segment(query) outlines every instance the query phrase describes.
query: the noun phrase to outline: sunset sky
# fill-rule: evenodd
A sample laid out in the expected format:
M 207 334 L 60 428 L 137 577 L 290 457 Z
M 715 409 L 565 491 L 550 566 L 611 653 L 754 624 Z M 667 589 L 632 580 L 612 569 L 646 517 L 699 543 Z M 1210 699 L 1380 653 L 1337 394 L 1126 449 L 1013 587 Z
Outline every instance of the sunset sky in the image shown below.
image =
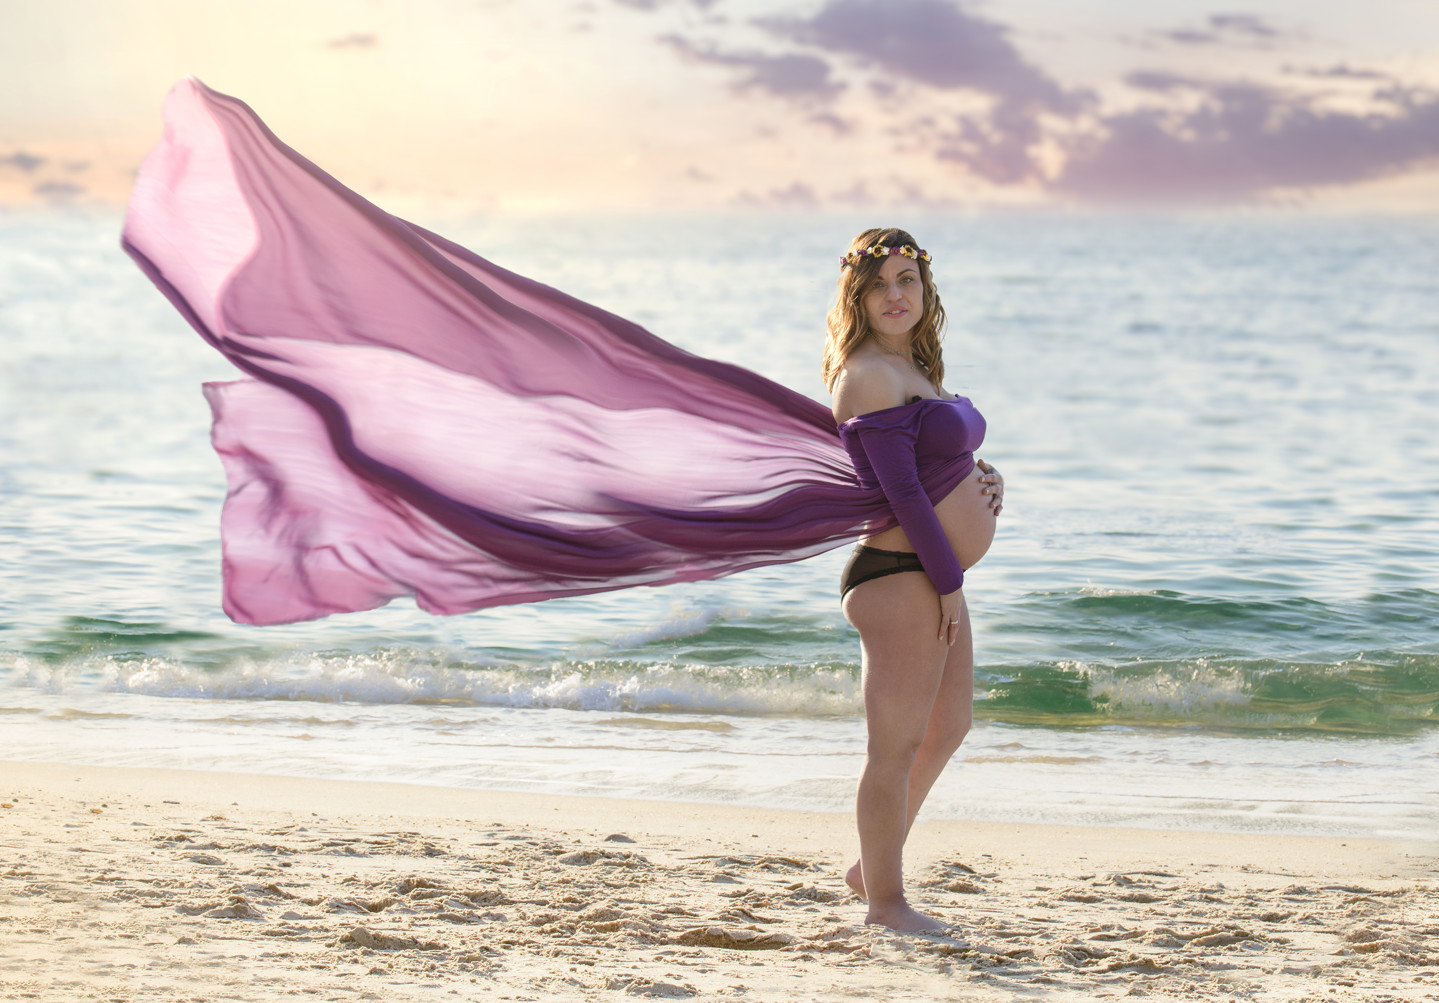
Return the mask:
M 1195 0 L 311 0 L 0 0 L 0 205 L 122 202 L 139 159 L 159 135 L 162 96 L 186 73 L 251 104 L 279 136 L 361 193 L 395 210 L 414 205 L 534 210 L 897 207 L 1014 205 L 1280 205 L 1322 209 L 1439 213 L 1439 3 L 1434 0 L 1242 0 L 1235 7 Z

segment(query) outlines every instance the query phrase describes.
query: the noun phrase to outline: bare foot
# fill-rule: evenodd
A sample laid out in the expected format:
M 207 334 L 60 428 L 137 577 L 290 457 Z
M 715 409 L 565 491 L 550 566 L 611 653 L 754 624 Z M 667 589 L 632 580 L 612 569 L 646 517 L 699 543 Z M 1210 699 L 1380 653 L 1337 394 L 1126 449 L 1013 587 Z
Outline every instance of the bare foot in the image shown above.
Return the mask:
M 937 932 L 947 930 L 947 924 L 916 910 L 902 900 L 889 908 L 880 908 L 872 904 L 866 919 L 866 924 L 882 925 L 892 930 L 908 933 Z
M 861 862 L 857 861 L 848 871 L 845 876 L 845 882 L 861 900 L 867 900 Z

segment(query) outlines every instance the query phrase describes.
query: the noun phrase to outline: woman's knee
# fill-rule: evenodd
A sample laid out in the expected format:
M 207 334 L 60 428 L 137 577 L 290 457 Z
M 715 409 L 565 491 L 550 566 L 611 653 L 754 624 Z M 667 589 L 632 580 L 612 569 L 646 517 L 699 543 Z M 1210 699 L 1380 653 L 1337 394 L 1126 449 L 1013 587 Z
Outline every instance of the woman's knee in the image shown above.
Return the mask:
M 925 745 L 930 752 L 948 757 L 958 751 L 971 729 L 972 714 L 963 714 L 945 722 L 933 724 L 925 737 Z
M 925 741 L 925 735 L 921 733 L 899 735 L 871 733 L 867 745 L 867 758 L 870 763 L 879 764 L 892 768 L 907 770 L 911 767 Z

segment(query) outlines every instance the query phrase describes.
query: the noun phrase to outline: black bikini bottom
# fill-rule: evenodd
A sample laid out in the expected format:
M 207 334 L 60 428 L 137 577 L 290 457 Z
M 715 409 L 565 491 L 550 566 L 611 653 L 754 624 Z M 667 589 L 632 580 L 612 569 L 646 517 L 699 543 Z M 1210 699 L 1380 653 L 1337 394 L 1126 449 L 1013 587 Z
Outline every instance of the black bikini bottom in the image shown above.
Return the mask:
M 861 583 L 894 574 L 909 572 L 925 572 L 917 553 L 885 550 L 857 544 L 844 569 L 841 578 L 841 598 Z

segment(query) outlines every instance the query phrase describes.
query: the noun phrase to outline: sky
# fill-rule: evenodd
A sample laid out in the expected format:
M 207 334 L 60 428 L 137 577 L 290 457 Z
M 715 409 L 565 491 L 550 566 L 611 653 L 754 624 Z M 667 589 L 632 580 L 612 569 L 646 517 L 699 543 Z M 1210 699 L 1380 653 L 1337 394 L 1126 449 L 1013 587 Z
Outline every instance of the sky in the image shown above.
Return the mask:
M 140 160 L 159 135 L 162 96 L 186 74 L 249 103 L 281 138 L 360 193 L 396 211 L 415 206 L 527 211 L 1154 206 L 1284 207 L 1289 210 L 1439 213 L 1439 0 L 978 0 L 0 0 L 0 206 L 121 204 Z

